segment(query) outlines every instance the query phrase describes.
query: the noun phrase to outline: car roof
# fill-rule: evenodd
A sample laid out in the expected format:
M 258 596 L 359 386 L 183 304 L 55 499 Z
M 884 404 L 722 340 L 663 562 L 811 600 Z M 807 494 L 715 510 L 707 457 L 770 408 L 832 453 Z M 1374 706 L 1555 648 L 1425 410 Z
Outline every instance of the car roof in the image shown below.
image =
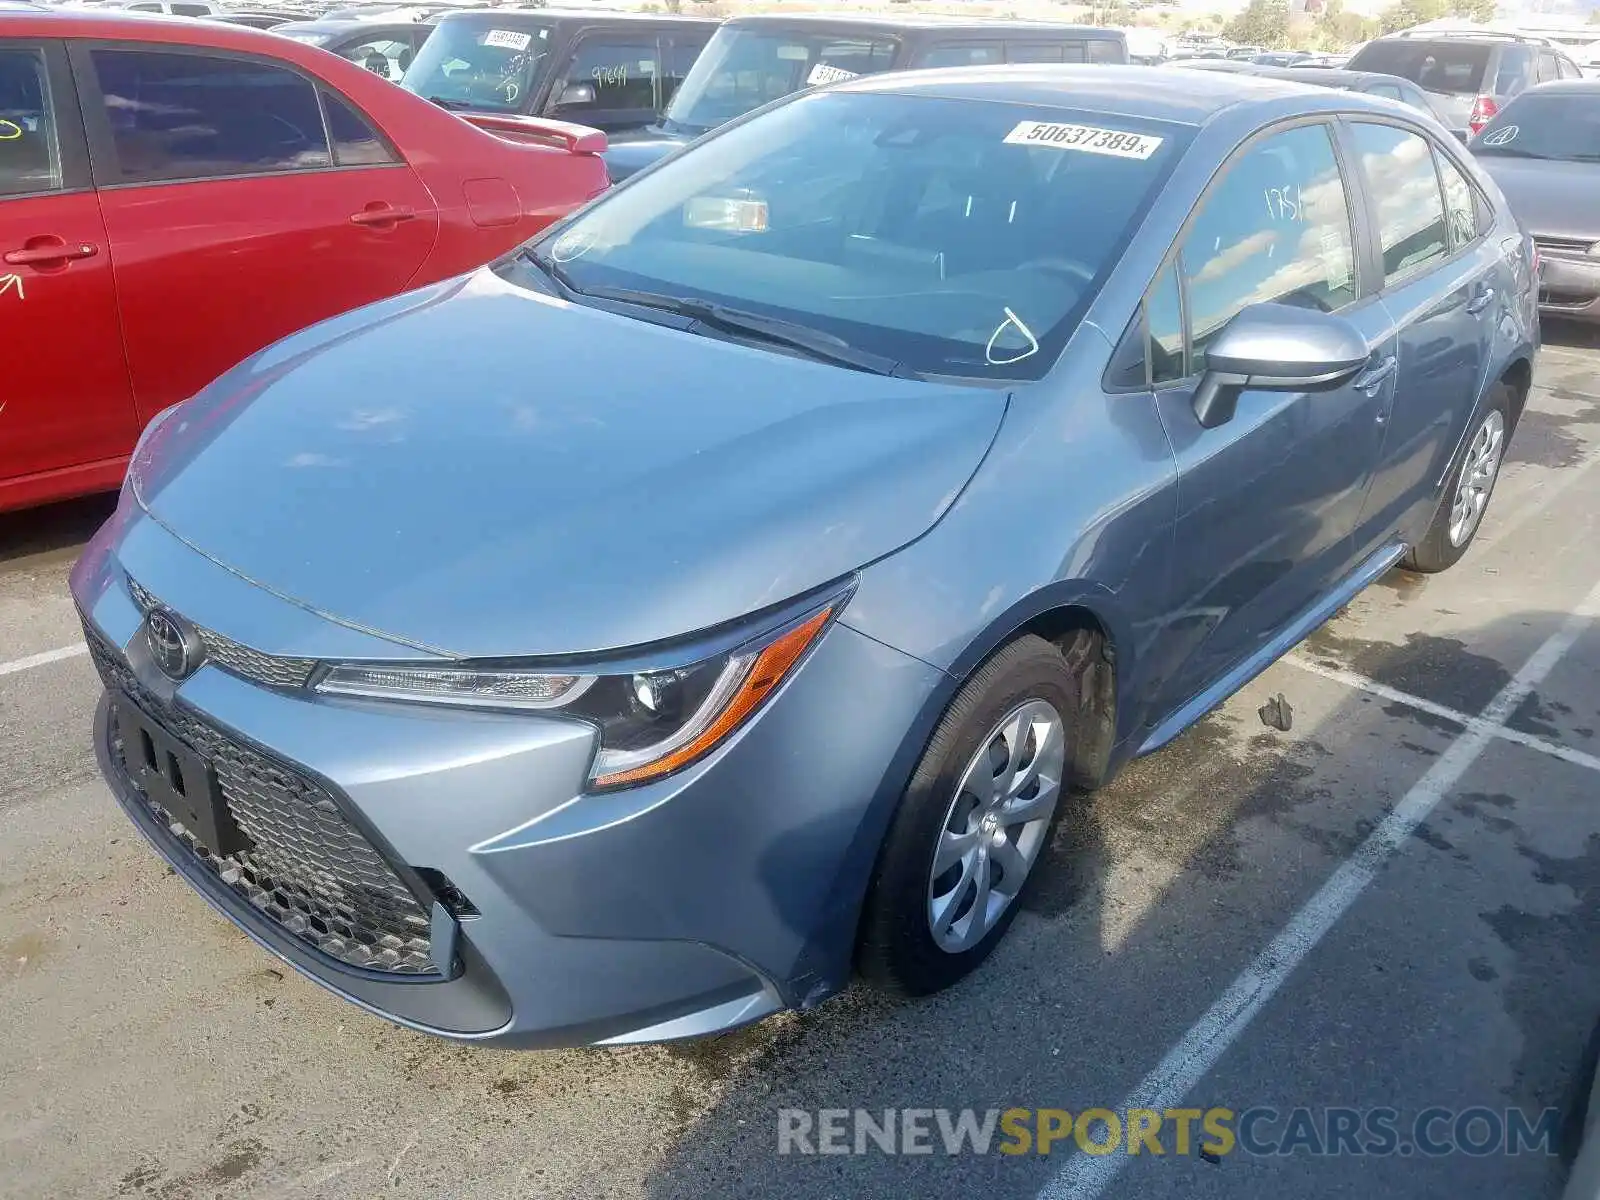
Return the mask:
M 943 32 L 985 32 L 998 35 L 1039 33 L 1058 35 L 1113 37 L 1121 36 L 1121 30 L 1093 26 L 1042 21 L 977 19 L 943 15 L 909 14 L 905 17 L 889 16 L 863 16 L 846 13 L 834 14 L 795 14 L 766 13 L 731 17 L 724 24 L 734 27 L 769 27 L 780 29 L 828 31 L 899 32 L 927 30 Z
M 980 101 L 1003 102 L 1076 109 L 1201 126 L 1223 111 L 1286 99 L 1294 101 L 1305 111 L 1335 111 L 1379 105 L 1363 96 L 1249 73 L 1153 69 L 1142 65 L 1100 65 L 971 67 L 915 71 L 862 77 L 830 86 L 830 90 L 891 92 Z
M 711 28 L 721 23 L 716 18 L 666 15 L 601 9 L 591 10 L 563 10 L 555 8 L 523 9 L 502 9 L 467 9 L 445 12 L 432 18 L 433 23 L 456 22 L 483 22 L 505 27 L 515 27 L 522 24 L 548 25 L 583 24 L 636 24 L 653 27 L 684 27 Z

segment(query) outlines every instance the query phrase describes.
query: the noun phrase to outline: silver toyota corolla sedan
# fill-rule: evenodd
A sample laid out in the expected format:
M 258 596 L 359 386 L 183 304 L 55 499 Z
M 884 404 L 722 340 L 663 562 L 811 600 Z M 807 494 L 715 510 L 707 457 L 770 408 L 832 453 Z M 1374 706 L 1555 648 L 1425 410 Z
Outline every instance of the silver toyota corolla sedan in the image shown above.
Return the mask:
M 1391 566 L 1446 569 L 1473 541 L 1528 389 L 1537 342 L 1532 252 L 1495 187 L 1439 124 L 1380 100 L 1275 81 L 1113 67 L 1033 68 L 886 75 L 819 89 L 762 110 L 641 174 L 502 262 L 309 328 L 246 361 L 154 425 L 135 454 L 117 512 L 74 571 L 73 589 L 106 691 L 94 734 L 104 775 L 132 821 L 186 881 L 272 953 L 367 1010 L 443 1036 L 523 1046 L 656 1040 L 710 1033 L 829 997 L 856 972 L 903 994 L 928 994 L 974 970 L 1008 929 L 1030 876 L 1047 870 L 1052 821 L 1125 762 L 1174 738 Z

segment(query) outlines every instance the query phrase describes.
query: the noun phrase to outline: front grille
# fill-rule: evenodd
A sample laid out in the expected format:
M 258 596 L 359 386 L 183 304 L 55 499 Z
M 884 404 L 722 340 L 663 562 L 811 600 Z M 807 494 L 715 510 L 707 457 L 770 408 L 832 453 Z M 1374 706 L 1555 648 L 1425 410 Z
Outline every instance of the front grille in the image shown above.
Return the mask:
M 269 655 L 246 646 L 204 627 L 195 626 L 204 648 L 205 660 L 247 680 L 276 688 L 298 688 L 307 683 L 316 665 L 313 659 Z M 145 588 L 130 577 L 127 582 L 136 604 L 144 613 L 160 605 L 160 601 Z
M 1543 252 L 1561 255 L 1587 255 L 1595 243 L 1591 240 L 1540 236 L 1533 239 L 1536 246 Z
M 439 973 L 431 957 L 429 914 L 381 855 L 343 815 L 323 787 L 177 706 L 164 703 L 137 682 L 122 656 L 86 625 L 85 632 L 91 655 L 107 687 L 130 697 L 153 719 L 212 764 L 233 819 L 249 840 L 250 849 L 231 855 L 217 855 L 139 789 L 123 757 L 123 747 L 113 734 L 113 759 L 124 778 L 178 843 L 242 900 L 311 947 L 345 964 L 401 975 L 420 976 Z

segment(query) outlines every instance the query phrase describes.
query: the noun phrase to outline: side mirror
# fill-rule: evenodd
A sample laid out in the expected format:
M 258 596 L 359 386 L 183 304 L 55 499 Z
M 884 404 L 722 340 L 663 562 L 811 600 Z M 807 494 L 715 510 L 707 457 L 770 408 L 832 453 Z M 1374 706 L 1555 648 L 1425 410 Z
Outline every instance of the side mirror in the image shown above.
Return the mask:
M 1214 429 L 1233 417 L 1239 392 L 1245 388 L 1285 391 L 1325 390 L 1338 386 L 1366 364 L 1372 354 L 1361 332 L 1343 317 L 1273 302 L 1247 306 L 1228 322 L 1205 351 L 1205 370 L 1192 401 L 1200 426 Z
M 582 83 L 566 85 L 559 94 L 556 103 L 556 107 L 561 107 L 593 104 L 596 100 L 596 89 L 592 84 Z

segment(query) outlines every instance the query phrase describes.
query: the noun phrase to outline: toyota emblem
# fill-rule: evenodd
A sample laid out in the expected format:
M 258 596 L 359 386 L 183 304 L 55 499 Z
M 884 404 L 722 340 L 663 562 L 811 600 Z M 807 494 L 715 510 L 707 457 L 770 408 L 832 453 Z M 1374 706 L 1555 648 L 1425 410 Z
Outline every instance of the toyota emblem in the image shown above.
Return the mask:
M 198 666 L 200 654 L 198 640 L 182 619 L 170 611 L 158 608 L 151 611 L 146 618 L 145 637 L 152 659 L 158 668 L 171 679 L 180 680 L 188 676 Z

